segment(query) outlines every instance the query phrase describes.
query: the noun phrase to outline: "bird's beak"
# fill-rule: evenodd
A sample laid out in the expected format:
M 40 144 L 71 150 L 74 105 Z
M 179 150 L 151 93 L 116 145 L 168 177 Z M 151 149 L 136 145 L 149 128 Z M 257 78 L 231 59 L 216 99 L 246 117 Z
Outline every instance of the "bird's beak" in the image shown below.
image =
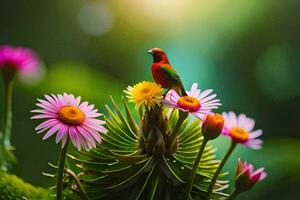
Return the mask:
M 151 49 L 147 52 L 152 55 L 153 54 L 153 50 Z

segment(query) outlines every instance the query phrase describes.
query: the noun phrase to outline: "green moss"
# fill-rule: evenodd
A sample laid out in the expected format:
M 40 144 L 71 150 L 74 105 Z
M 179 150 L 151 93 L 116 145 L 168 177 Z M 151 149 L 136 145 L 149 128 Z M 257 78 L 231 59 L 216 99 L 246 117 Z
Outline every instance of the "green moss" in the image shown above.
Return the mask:
M 0 200 L 44 200 L 48 199 L 49 194 L 47 190 L 39 187 L 35 187 L 28 183 L 26 183 L 21 179 L 14 175 L 9 174 L 2 172 L 0 172 Z

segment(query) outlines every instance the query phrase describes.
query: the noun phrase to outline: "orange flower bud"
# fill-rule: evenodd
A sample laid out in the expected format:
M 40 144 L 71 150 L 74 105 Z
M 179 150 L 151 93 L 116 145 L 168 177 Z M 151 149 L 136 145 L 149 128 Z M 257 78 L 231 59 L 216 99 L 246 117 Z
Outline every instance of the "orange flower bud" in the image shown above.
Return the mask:
M 205 139 L 212 140 L 216 138 L 221 134 L 224 124 L 224 117 L 223 119 L 222 115 L 219 114 L 209 115 L 211 114 L 207 115 L 205 120 L 204 121 L 202 125 L 202 133 Z

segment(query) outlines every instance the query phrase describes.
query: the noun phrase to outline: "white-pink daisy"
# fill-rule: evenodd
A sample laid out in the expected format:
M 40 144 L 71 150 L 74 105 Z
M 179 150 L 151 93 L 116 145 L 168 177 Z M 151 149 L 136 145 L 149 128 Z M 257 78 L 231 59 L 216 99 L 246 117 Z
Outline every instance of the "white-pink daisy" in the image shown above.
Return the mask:
M 218 95 L 214 94 L 210 94 L 214 91 L 211 89 L 209 89 L 202 91 L 198 89 L 198 85 L 199 84 L 196 83 L 192 84 L 191 90 L 186 92 L 188 96 L 179 96 L 177 92 L 174 90 L 170 90 L 167 94 L 165 98 L 162 102 L 165 106 L 182 110 L 182 111 L 191 113 L 194 116 L 198 118 L 203 120 L 206 115 L 209 114 L 213 114 L 212 109 L 217 109 L 221 104 L 219 99 L 214 98 Z
M 263 142 L 261 139 L 256 139 L 264 133 L 261 129 L 253 131 L 255 123 L 254 119 L 248 118 L 245 114 L 241 114 L 237 116 L 234 112 L 223 112 L 222 115 L 224 118 L 225 122 L 224 126 L 223 131 L 222 130 L 223 135 L 230 137 L 231 139 L 237 143 L 239 143 L 254 149 L 260 149 Z
M 96 143 L 102 142 L 99 133 L 106 133 L 107 129 L 104 127 L 105 121 L 97 119 L 97 117 L 101 116 L 97 109 L 94 109 L 94 105 L 89 105 L 88 102 L 81 102 L 81 98 L 80 96 L 76 98 L 71 94 L 66 94 L 65 92 L 62 96 L 61 94 L 55 95 L 45 95 L 46 100 L 40 99 L 37 100 L 39 101 L 36 105 L 41 108 L 37 109 L 31 111 L 37 114 L 30 118 L 33 119 L 46 119 L 46 121 L 37 126 L 35 130 L 39 133 L 46 132 L 43 138 L 44 140 L 48 138 L 56 133 L 56 143 L 62 142 L 62 147 L 64 147 L 68 139 L 70 139 L 74 146 L 79 150 L 82 148 L 89 150 L 96 147 Z

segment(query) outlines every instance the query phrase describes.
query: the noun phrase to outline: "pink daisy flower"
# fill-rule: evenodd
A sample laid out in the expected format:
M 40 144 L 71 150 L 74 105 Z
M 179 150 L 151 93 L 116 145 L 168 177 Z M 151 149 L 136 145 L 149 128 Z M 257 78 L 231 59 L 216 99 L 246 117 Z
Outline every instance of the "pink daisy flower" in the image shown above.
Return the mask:
M 2 69 L 6 68 L 16 70 L 20 75 L 21 80 L 32 82 L 40 79 L 42 72 L 41 67 L 41 63 L 38 57 L 33 51 L 28 48 L 20 47 L 15 47 L 8 45 L 3 45 L 1 46 L 0 47 L 0 69 Z
M 237 168 L 235 174 L 235 186 L 236 188 L 239 192 L 243 192 L 247 190 L 251 189 L 251 187 L 258 182 L 259 182 L 266 178 L 267 175 L 263 168 L 260 168 L 255 171 L 254 172 L 254 168 L 252 164 L 245 162 L 243 163 L 239 158 Z
M 222 130 L 223 135 L 230 137 L 231 139 L 237 143 L 239 143 L 247 146 L 254 149 L 260 149 L 263 142 L 262 140 L 256 138 L 263 134 L 263 131 L 259 129 L 254 131 L 253 130 L 255 123 L 256 122 L 252 119 L 245 116 L 247 115 L 241 113 L 238 117 L 234 112 L 223 112 L 222 115 L 224 118 L 225 122 L 224 126 L 223 131 Z
M 105 122 L 96 118 L 103 114 L 99 114 L 97 109 L 94 109 L 94 105 L 90 105 L 86 102 L 80 103 L 81 97 L 75 98 L 72 94 L 68 94 L 64 93 L 62 96 L 61 94 L 55 95 L 45 95 L 46 100 L 38 99 L 39 103 L 35 104 L 41 108 L 31 111 L 37 114 L 30 119 L 46 119 L 46 121 L 37 126 L 35 130 L 39 133 L 47 131 L 43 138 L 43 141 L 56 133 L 56 143 L 62 141 L 62 147 L 64 147 L 68 139 L 70 139 L 75 147 L 79 150 L 83 147 L 84 149 L 89 150 L 95 147 L 97 142 L 101 142 L 101 139 L 99 133 L 106 133 L 107 129 L 103 126 Z
M 198 84 L 194 83 L 192 86 L 190 91 L 187 91 L 187 96 L 179 96 L 177 92 L 174 90 L 170 90 L 167 94 L 165 98 L 162 102 L 165 106 L 178 109 L 187 112 L 191 113 L 194 116 L 198 118 L 203 120 L 204 118 L 207 114 L 212 114 L 212 109 L 217 109 L 221 104 L 219 99 L 214 98 L 218 95 L 214 94 L 210 94 L 214 91 L 211 89 L 205 90 L 201 92 L 201 91 L 202 90 L 198 89 Z

